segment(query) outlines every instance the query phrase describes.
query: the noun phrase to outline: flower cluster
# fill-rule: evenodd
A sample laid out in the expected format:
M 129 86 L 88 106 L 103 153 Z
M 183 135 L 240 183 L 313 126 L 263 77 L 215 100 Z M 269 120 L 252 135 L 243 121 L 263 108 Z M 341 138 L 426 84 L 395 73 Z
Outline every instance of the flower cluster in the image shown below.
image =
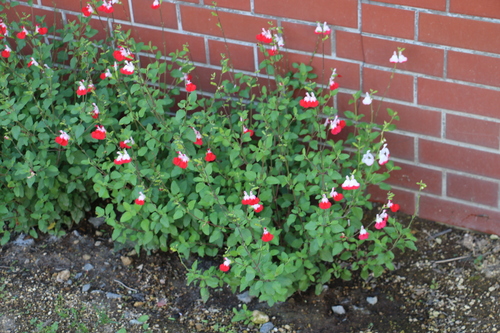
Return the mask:
M 248 205 L 253 208 L 256 213 L 262 212 L 263 208 L 264 208 L 262 204 L 260 204 L 260 199 L 254 195 L 252 191 L 251 190 L 249 195 L 245 190 L 244 192 L 244 196 L 241 202 L 244 205 Z

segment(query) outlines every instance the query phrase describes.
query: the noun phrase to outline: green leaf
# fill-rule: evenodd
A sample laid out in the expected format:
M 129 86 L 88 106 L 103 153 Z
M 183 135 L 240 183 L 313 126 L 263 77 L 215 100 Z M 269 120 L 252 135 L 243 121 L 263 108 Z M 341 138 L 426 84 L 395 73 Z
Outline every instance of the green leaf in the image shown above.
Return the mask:
M 271 185 L 278 184 L 280 183 L 279 179 L 275 177 L 269 176 L 268 178 L 267 176 L 266 183 Z

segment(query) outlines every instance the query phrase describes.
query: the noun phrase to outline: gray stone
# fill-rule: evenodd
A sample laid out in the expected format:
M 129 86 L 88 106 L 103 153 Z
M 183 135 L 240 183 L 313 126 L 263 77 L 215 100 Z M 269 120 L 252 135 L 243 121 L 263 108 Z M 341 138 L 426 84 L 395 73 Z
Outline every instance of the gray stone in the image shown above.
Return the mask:
M 88 271 L 92 270 L 94 267 L 92 264 L 88 263 L 84 265 L 83 270 Z
M 86 292 L 91 288 L 91 284 L 86 284 L 82 286 L 82 292 Z
M 260 333 L 269 333 L 274 327 L 274 325 L 270 322 L 266 322 L 268 323 L 263 324 L 260 329 Z
M 248 291 L 246 291 L 242 293 L 238 295 L 237 294 L 237 298 L 242 302 L 248 304 L 253 298 L 253 296 L 250 296 Z
M 103 217 L 91 217 L 93 218 L 89 218 L 89 222 L 97 229 L 98 228 L 103 224 L 105 223 L 105 218 Z
M 122 296 L 121 295 L 109 292 L 107 292 L 106 295 L 107 298 L 110 299 L 120 299 Z
M 13 244 L 21 247 L 28 247 L 34 245 L 34 239 L 30 238 L 31 239 L 24 239 L 26 235 L 22 234 L 20 234 L 17 239 L 13 242 Z
M 332 306 L 332 311 L 336 314 L 340 315 L 344 315 L 346 312 L 343 306 L 342 305 L 338 305 L 336 306 Z
M 252 322 L 255 324 L 263 324 L 268 322 L 269 320 L 269 316 L 262 312 L 257 310 L 254 310 L 252 313 Z
M 378 301 L 378 300 L 377 296 L 373 296 L 375 297 L 367 297 L 367 302 L 371 305 L 375 305 Z

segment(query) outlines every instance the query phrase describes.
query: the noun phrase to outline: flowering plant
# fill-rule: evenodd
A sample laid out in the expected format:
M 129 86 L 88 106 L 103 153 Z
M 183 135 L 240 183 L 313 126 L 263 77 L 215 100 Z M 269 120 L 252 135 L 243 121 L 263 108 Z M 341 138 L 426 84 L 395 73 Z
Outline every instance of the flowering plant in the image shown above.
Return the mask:
M 363 116 L 358 110 L 362 92 L 353 94 L 353 111 L 338 112 L 330 103 L 339 90 L 335 69 L 325 83 L 319 81 L 309 65 L 295 63 L 290 69 L 283 65 L 285 43 L 278 28 L 256 32 L 261 52 L 265 55 L 259 75 L 247 75 L 233 70 L 227 57 L 221 61 L 221 75 L 212 75 L 213 97 L 200 96 L 195 69 L 187 48 L 164 56 L 153 47 L 134 41 L 118 28 L 104 40 L 95 41 L 96 31 L 87 24 L 90 16 L 111 13 L 117 1 L 88 2 L 77 22 L 70 22 L 61 29 L 49 27 L 47 33 L 59 38 L 43 39 L 27 16 L 18 21 L 2 18 L 9 31 L 23 33 L 12 44 L 14 33 L 3 33 L 11 55 L 1 61 L 0 112 L 3 131 L 1 181 L 8 185 L 1 190 L 7 204 L 8 223 L 2 225 L 4 241 L 14 232 L 28 231 L 36 237 L 36 230 L 58 234 L 82 219 L 93 203 L 97 215 L 103 217 L 113 229 L 112 239 L 145 250 L 177 251 L 184 259 L 192 255 L 217 257 L 221 262 L 203 271 L 196 260 L 188 273 L 188 281 L 200 283 L 203 298 L 208 299 L 208 288 L 228 283 L 234 291 L 249 288 L 250 293 L 271 304 L 285 299 L 294 292 L 316 284 L 316 292 L 332 277 L 350 279 L 357 270 L 364 279 L 370 274 L 378 276 L 386 269 L 393 269 L 394 248 L 414 248 L 412 234 L 387 212 L 398 204 L 391 194 L 377 219 L 363 226 L 363 209 L 372 207 L 366 188 L 373 185 L 390 190 L 384 182 L 395 169 L 384 134 L 393 128 L 397 113 L 388 109 L 391 120 L 382 125 L 362 121 Z M 324 23 L 311 35 L 324 41 L 331 31 Z M 38 25 L 45 26 L 42 18 L 36 18 Z

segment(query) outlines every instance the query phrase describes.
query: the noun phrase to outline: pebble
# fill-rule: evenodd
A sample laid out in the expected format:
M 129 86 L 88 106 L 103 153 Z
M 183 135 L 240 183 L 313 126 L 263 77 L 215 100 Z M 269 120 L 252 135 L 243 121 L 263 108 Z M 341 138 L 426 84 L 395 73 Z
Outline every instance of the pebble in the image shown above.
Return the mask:
M 102 232 L 98 231 L 96 231 L 95 234 L 96 236 L 100 237 L 104 234 Z
M 74 276 L 75 281 L 76 280 L 79 279 L 83 274 L 80 272 L 78 273 Z
M 132 264 L 132 259 L 130 257 L 122 256 L 120 258 L 122 262 L 123 265 L 128 266 Z
M 56 281 L 59 282 L 64 282 L 68 280 L 70 276 L 70 271 L 68 270 L 64 270 L 60 272 L 59 272 L 56 277 Z
M 260 333 L 269 333 L 274 327 L 274 325 L 270 322 L 266 322 L 268 323 L 263 324 L 260 329 Z
M 91 284 L 86 284 L 82 286 L 82 292 L 84 292 L 84 293 L 88 291 L 91 287 Z
M 367 302 L 371 305 L 375 305 L 378 301 L 378 300 L 377 296 L 373 296 L 375 297 L 367 297 Z
M 254 310 L 252 313 L 252 322 L 255 324 L 263 324 L 269 322 L 269 316 L 262 312 L 257 310 Z
M 122 297 L 121 295 L 115 293 L 107 292 L 106 295 L 107 298 L 110 299 L 118 299 Z
M 87 261 L 91 259 L 91 256 L 87 254 L 85 254 L 82 256 L 83 260 Z
M 134 305 L 134 307 L 139 307 L 144 305 L 144 302 L 135 302 Z
M 338 305 L 336 306 L 332 306 L 332 311 L 336 314 L 340 315 L 344 315 L 346 312 L 343 306 L 342 305 Z
M 103 217 L 92 217 L 93 218 L 89 218 L 88 222 L 89 221 L 96 229 L 100 227 L 105 222 L 105 218 Z
M 26 235 L 22 234 L 18 236 L 18 238 L 12 243 L 15 245 L 23 247 L 28 247 L 34 245 L 34 239 L 30 238 L 28 239 L 24 239 Z
M 253 298 L 253 296 L 250 296 L 248 291 L 246 291 L 238 295 L 237 296 L 238 300 L 239 300 L 244 303 L 248 304 Z
M 96 241 L 94 245 L 97 247 L 101 245 L 103 243 L 100 241 Z
M 84 265 L 83 268 L 84 271 L 89 271 L 93 269 L 94 267 L 92 264 L 88 263 Z

